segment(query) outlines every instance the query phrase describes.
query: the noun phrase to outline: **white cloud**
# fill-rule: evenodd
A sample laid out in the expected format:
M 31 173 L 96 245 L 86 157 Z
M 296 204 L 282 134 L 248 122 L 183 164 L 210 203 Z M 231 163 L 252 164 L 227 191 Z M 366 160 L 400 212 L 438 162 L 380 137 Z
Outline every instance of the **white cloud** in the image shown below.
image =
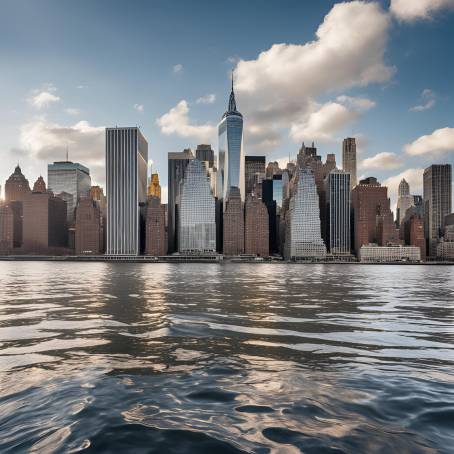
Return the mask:
M 454 128 L 447 127 L 438 129 L 428 135 L 424 135 L 412 142 L 405 145 L 404 149 L 407 154 L 415 156 L 426 155 L 435 155 L 444 153 L 454 151 Z
M 163 204 L 168 203 L 168 186 L 161 186 L 161 201 Z
M 197 99 L 196 102 L 198 104 L 212 104 L 214 103 L 216 99 L 216 95 L 214 94 L 208 94 L 204 96 Z
M 424 89 L 421 94 L 421 104 L 411 107 L 409 110 L 413 112 L 419 112 L 430 109 L 435 106 L 436 102 L 436 95 L 434 91 L 430 89 Z
M 134 109 L 140 112 L 143 112 L 144 110 L 144 106 L 141 104 L 134 104 Z
M 336 98 L 337 101 L 349 107 L 359 111 L 366 111 L 374 107 L 375 107 L 376 103 L 368 98 L 354 97 L 350 96 L 342 95 Z
M 174 73 L 178 73 L 182 71 L 183 69 L 183 65 L 181 64 L 177 64 L 173 66 L 173 71 Z
M 75 108 L 68 108 L 64 110 L 66 111 L 65 112 L 70 115 L 74 115 L 75 116 L 80 114 L 80 110 Z
M 294 126 L 314 122 L 307 117 L 313 114 L 313 107 L 319 95 L 374 83 L 383 83 L 389 81 L 395 69 L 387 65 L 384 58 L 390 21 L 388 16 L 376 2 L 353 1 L 336 4 L 326 16 L 317 31 L 315 40 L 304 44 L 275 44 L 269 49 L 260 53 L 255 60 L 239 60 L 235 72 L 235 87 L 239 109 L 243 112 L 248 120 L 247 126 L 259 124 L 273 134 L 293 123 L 293 136 L 300 137 L 296 131 L 302 128 Z M 339 118 L 343 125 L 358 115 L 348 114 L 346 104 L 350 101 L 346 97 L 336 103 L 327 103 L 324 111 Z M 317 132 L 324 136 L 330 136 L 332 131 L 320 131 L 319 127 Z M 326 126 L 332 125 L 332 118 L 325 121 Z
M 176 134 L 181 137 L 197 139 L 201 143 L 209 143 L 213 142 L 216 136 L 216 128 L 208 123 L 200 125 L 194 125 L 189 123 L 189 107 L 186 100 L 181 100 L 176 106 L 172 108 L 166 113 L 156 120 L 157 124 L 160 128 L 162 133 L 166 135 Z
M 391 0 L 390 10 L 393 15 L 401 21 L 415 21 L 421 19 L 429 19 L 433 17 L 433 15 L 439 12 L 443 9 L 454 9 L 454 0 Z
M 46 107 L 53 103 L 60 101 L 60 97 L 51 93 L 48 91 L 42 91 L 38 93 L 37 93 L 29 99 L 29 102 L 35 107 L 39 109 L 45 108 Z
M 21 148 L 25 149 L 32 159 L 44 161 L 46 163 L 57 160 L 64 160 L 66 153 L 66 148 L 68 147 L 70 160 L 83 164 L 90 168 L 93 181 L 100 184 L 104 184 L 105 180 L 105 164 L 104 160 L 105 140 L 105 131 L 104 127 L 96 127 L 92 126 L 86 121 L 81 121 L 71 126 L 65 126 L 55 123 L 49 122 L 43 119 L 40 119 L 26 124 L 21 127 L 20 140 Z
M 384 170 L 391 169 L 395 169 L 401 167 L 403 164 L 401 158 L 394 153 L 390 152 L 381 152 L 372 157 L 364 159 L 360 164 L 361 169 L 380 169 Z

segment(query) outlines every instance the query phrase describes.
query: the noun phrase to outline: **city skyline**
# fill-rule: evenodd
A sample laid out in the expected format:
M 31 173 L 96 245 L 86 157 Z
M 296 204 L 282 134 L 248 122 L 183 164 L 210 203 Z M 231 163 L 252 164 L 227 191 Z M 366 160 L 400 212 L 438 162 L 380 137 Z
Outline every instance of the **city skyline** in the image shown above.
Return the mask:
M 9 65 L 0 71 L 3 108 L 0 114 L 4 129 L 0 144 L 5 154 L 0 179 L 4 183 L 18 162 L 30 182 L 45 174 L 48 162 L 63 161 L 68 148 L 70 160 L 88 166 L 92 172 L 93 183 L 103 185 L 104 126 L 138 124 L 150 143 L 149 155 L 163 182 L 167 181 L 167 153 L 209 142 L 217 154 L 216 124 L 225 107 L 231 68 L 235 68 L 235 91 L 238 108 L 244 115 L 244 155 L 265 155 L 268 161 L 289 159 L 303 140 L 316 143 L 322 156 L 335 152 L 337 162 L 342 163 L 341 139 L 352 136 L 358 139 L 358 179 L 372 175 L 389 188 L 395 210 L 398 185 L 403 177 L 408 181 L 414 194 L 422 194 L 422 172 L 431 164 L 454 164 L 453 113 L 452 91 L 449 82 L 454 76 L 454 63 L 447 57 L 454 15 L 448 6 L 430 10 L 411 11 L 411 2 L 392 2 L 348 3 L 323 2 L 309 6 L 290 1 L 281 7 L 275 1 L 257 8 L 257 4 L 244 6 L 242 17 L 235 17 L 238 28 L 255 13 L 264 31 L 247 32 L 248 43 L 244 44 L 245 30 L 233 35 L 223 28 L 213 44 L 200 42 L 214 25 L 209 21 L 216 13 L 203 2 L 195 5 L 191 17 L 208 19 L 202 34 L 193 26 L 189 42 L 183 46 L 181 33 L 172 38 L 168 51 L 160 58 L 162 47 L 152 39 L 162 30 L 158 20 L 173 15 L 176 24 L 183 24 L 183 12 L 159 2 L 151 6 L 139 2 L 137 11 L 129 11 L 124 19 L 123 33 L 113 41 L 120 50 L 132 44 L 137 46 L 131 57 L 144 54 L 146 74 L 135 77 L 127 70 L 118 71 L 109 63 L 103 68 L 93 60 L 103 42 L 100 31 L 89 28 L 85 38 L 77 46 L 74 39 L 75 28 L 84 19 L 80 11 L 73 16 L 74 24 L 69 24 L 70 7 L 63 9 L 55 1 L 40 2 L 39 6 L 23 2 L 5 1 L 2 6 L 9 23 L 0 18 L 2 28 L 9 38 L 0 44 L 1 65 Z M 368 33 L 357 38 L 368 48 L 368 59 L 357 47 L 342 59 L 352 67 L 346 72 L 342 63 L 342 82 L 333 82 L 326 56 L 330 35 L 329 23 L 336 25 L 336 40 L 351 39 L 358 27 L 372 24 Z M 110 7 L 101 30 L 110 39 L 120 16 Z M 128 38 L 128 31 L 141 12 L 141 21 L 150 20 L 155 27 L 144 27 Z M 267 78 L 262 77 L 266 62 L 289 68 L 285 77 L 277 70 Z M 22 18 L 20 22 L 29 26 L 24 37 L 10 28 L 20 13 Z M 101 5 L 86 2 L 86 9 L 95 19 L 105 12 Z M 219 5 L 226 20 L 233 20 L 233 11 Z M 184 47 L 196 42 L 199 49 L 187 56 Z M 48 27 L 37 27 L 31 17 L 45 20 Z M 201 75 L 200 64 L 210 65 L 210 75 Z M 25 69 L 29 63 L 37 66 L 32 77 Z M 109 96 L 116 86 L 121 92 L 115 101 Z M 66 54 L 58 63 L 49 51 L 51 47 L 57 55 Z M 269 121 L 279 122 L 277 131 L 269 127 Z M 299 79 L 302 87 L 293 89 L 290 84 Z M 319 56 L 319 62 L 308 67 L 314 56 Z M 165 204 L 167 189 L 164 182 L 162 189 Z M 67 38 L 60 43 L 55 43 L 55 36 Z M 295 56 L 294 62 L 287 60 L 292 51 Z M 100 60 L 106 64 L 110 52 Z M 272 106 L 266 116 L 264 105 Z M 317 73 L 318 81 L 307 74 Z M 270 27 L 274 20 L 280 26 Z M 288 8 L 296 12 L 289 16 Z

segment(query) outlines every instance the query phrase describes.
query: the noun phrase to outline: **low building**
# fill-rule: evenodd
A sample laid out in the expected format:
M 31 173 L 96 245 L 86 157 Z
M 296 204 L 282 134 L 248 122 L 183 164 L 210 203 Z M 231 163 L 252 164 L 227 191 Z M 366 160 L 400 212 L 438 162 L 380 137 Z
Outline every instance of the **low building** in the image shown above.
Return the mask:
M 450 261 L 454 259 L 454 241 L 440 241 L 437 245 L 436 251 L 437 257 L 437 259 L 446 260 Z
M 399 245 L 379 246 L 375 244 L 362 245 L 359 251 L 359 258 L 360 262 L 384 263 L 395 262 L 421 262 L 421 252 L 419 247 L 415 246 L 403 246 Z

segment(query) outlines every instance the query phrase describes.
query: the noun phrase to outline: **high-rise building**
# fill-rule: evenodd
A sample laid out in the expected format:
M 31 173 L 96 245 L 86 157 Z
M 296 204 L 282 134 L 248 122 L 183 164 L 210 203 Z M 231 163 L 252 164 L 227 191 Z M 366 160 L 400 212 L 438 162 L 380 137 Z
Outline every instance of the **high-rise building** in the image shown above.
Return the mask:
M 443 165 L 432 165 L 424 170 L 423 181 L 423 190 L 425 221 L 425 233 L 427 244 L 427 251 L 430 256 L 436 255 L 436 247 L 438 240 L 441 238 L 445 217 L 452 212 L 452 168 L 450 164 Z
M 166 224 L 166 206 L 161 204 L 160 197 L 152 196 L 148 198 L 147 206 L 146 229 L 146 255 L 157 256 L 162 256 L 166 255 L 167 249 Z
M 408 182 L 404 179 L 402 179 L 399 185 L 398 190 L 397 211 L 396 216 L 399 226 L 405 216 L 408 209 L 414 205 L 414 197 L 410 193 L 410 187 Z
M 11 208 L 8 204 L 0 202 L 0 255 L 4 255 L 8 254 L 13 251 L 14 243 L 14 216 L 13 212 Z
M 292 180 L 292 191 L 289 203 L 289 207 L 286 217 L 286 224 L 285 247 L 284 255 L 287 260 L 295 260 L 307 258 L 323 258 L 326 254 L 326 247 L 321 236 L 319 201 L 313 172 L 309 168 L 305 167 L 297 171 Z
M 229 256 L 239 255 L 244 253 L 244 208 L 240 192 L 238 188 L 231 188 L 229 198 L 226 203 L 223 218 L 223 254 Z
M 145 220 L 144 213 L 147 191 L 147 178 L 148 144 L 138 127 L 125 127 L 121 128 L 106 128 L 106 177 L 107 199 L 107 240 L 106 255 L 139 255 L 144 248 L 144 228 Z
M 17 165 L 15 169 L 13 174 L 8 178 L 5 184 L 5 202 L 18 201 L 23 201 L 27 195 L 31 192 L 28 180 L 25 177 L 22 173 L 19 165 Z
M 264 257 L 269 256 L 269 228 L 268 211 L 264 203 L 254 195 L 250 194 L 246 199 L 245 208 L 245 253 Z
M 262 180 L 265 178 L 265 156 L 245 156 L 245 187 L 246 195 L 252 193 L 256 179 L 257 174 L 262 176 Z
M 344 171 L 350 173 L 350 191 L 357 185 L 357 171 L 356 148 L 356 142 L 355 138 L 346 138 L 343 140 L 342 155 L 342 166 Z
M 98 203 L 90 197 L 80 197 L 75 212 L 75 251 L 76 255 L 98 255 L 102 253 L 103 242 L 102 221 L 102 214 Z
M 178 209 L 177 202 L 179 198 L 181 184 L 184 178 L 186 169 L 189 162 L 194 159 L 193 153 L 190 149 L 186 149 L 182 152 L 174 152 L 168 153 L 168 253 L 171 254 L 178 251 Z
M 91 186 L 91 180 L 90 173 L 88 168 L 78 163 L 74 163 L 70 161 L 53 162 L 53 164 L 48 164 L 48 189 L 55 194 L 65 193 L 70 194 L 72 198 L 67 197 L 67 218 L 68 224 L 72 223 L 74 219 L 74 210 L 80 197 L 88 197 Z
M 218 171 L 223 172 L 223 179 L 222 183 L 223 189 L 222 197 L 225 203 L 228 198 L 230 187 L 239 187 L 242 200 L 245 201 L 245 160 L 243 146 L 243 116 L 237 109 L 233 86 L 233 75 L 232 77 L 232 87 L 227 111 L 224 114 L 221 121 L 218 126 L 219 149 L 218 164 Z
M 196 159 L 203 162 L 207 162 L 207 169 L 209 169 L 213 168 L 214 164 L 214 152 L 209 144 L 199 144 L 196 149 Z
M 351 233 L 350 222 L 351 218 L 350 211 L 350 174 L 342 170 L 334 169 L 328 175 L 325 180 L 327 233 L 327 245 L 331 253 L 335 255 L 342 254 L 350 254 L 351 250 Z
M 276 202 L 278 209 L 282 208 L 283 200 L 283 182 L 282 178 L 283 174 L 276 174 L 272 176 L 273 194 L 273 198 Z
M 34 184 L 33 188 L 33 192 L 36 192 L 43 193 L 47 192 L 46 185 L 44 180 L 42 176 L 41 177 L 40 175 Z
M 207 174 L 207 170 L 201 161 L 194 159 L 188 163 L 183 181 L 181 187 L 178 218 L 179 230 L 179 235 L 178 244 L 180 253 L 193 253 L 216 252 L 216 231 L 215 208 L 215 198 L 211 191 L 210 182 Z
M 155 197 L 161 200 L 161 187 L 160 185 L 158 173 L 156 172 L 151 175 L 150 181 L 148 187 L 148 191 L 147 193 L 148 197 Z
M 279 166 L 279 163 L 276 161 L 273 162 L 269 162 L 267 166 L 266 165 L 265 176 L 268 179 L 272 179 L 274 175 L 282 173 L 282 171 Z

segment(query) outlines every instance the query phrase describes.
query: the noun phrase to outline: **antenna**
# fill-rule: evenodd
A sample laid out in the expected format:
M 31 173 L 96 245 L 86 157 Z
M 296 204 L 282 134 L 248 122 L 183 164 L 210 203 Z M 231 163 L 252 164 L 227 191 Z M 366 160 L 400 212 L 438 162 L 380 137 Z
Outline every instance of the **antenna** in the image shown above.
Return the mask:
M 69 162 L 69 147 L 67 143 L 66 148 L 66 162 Z

